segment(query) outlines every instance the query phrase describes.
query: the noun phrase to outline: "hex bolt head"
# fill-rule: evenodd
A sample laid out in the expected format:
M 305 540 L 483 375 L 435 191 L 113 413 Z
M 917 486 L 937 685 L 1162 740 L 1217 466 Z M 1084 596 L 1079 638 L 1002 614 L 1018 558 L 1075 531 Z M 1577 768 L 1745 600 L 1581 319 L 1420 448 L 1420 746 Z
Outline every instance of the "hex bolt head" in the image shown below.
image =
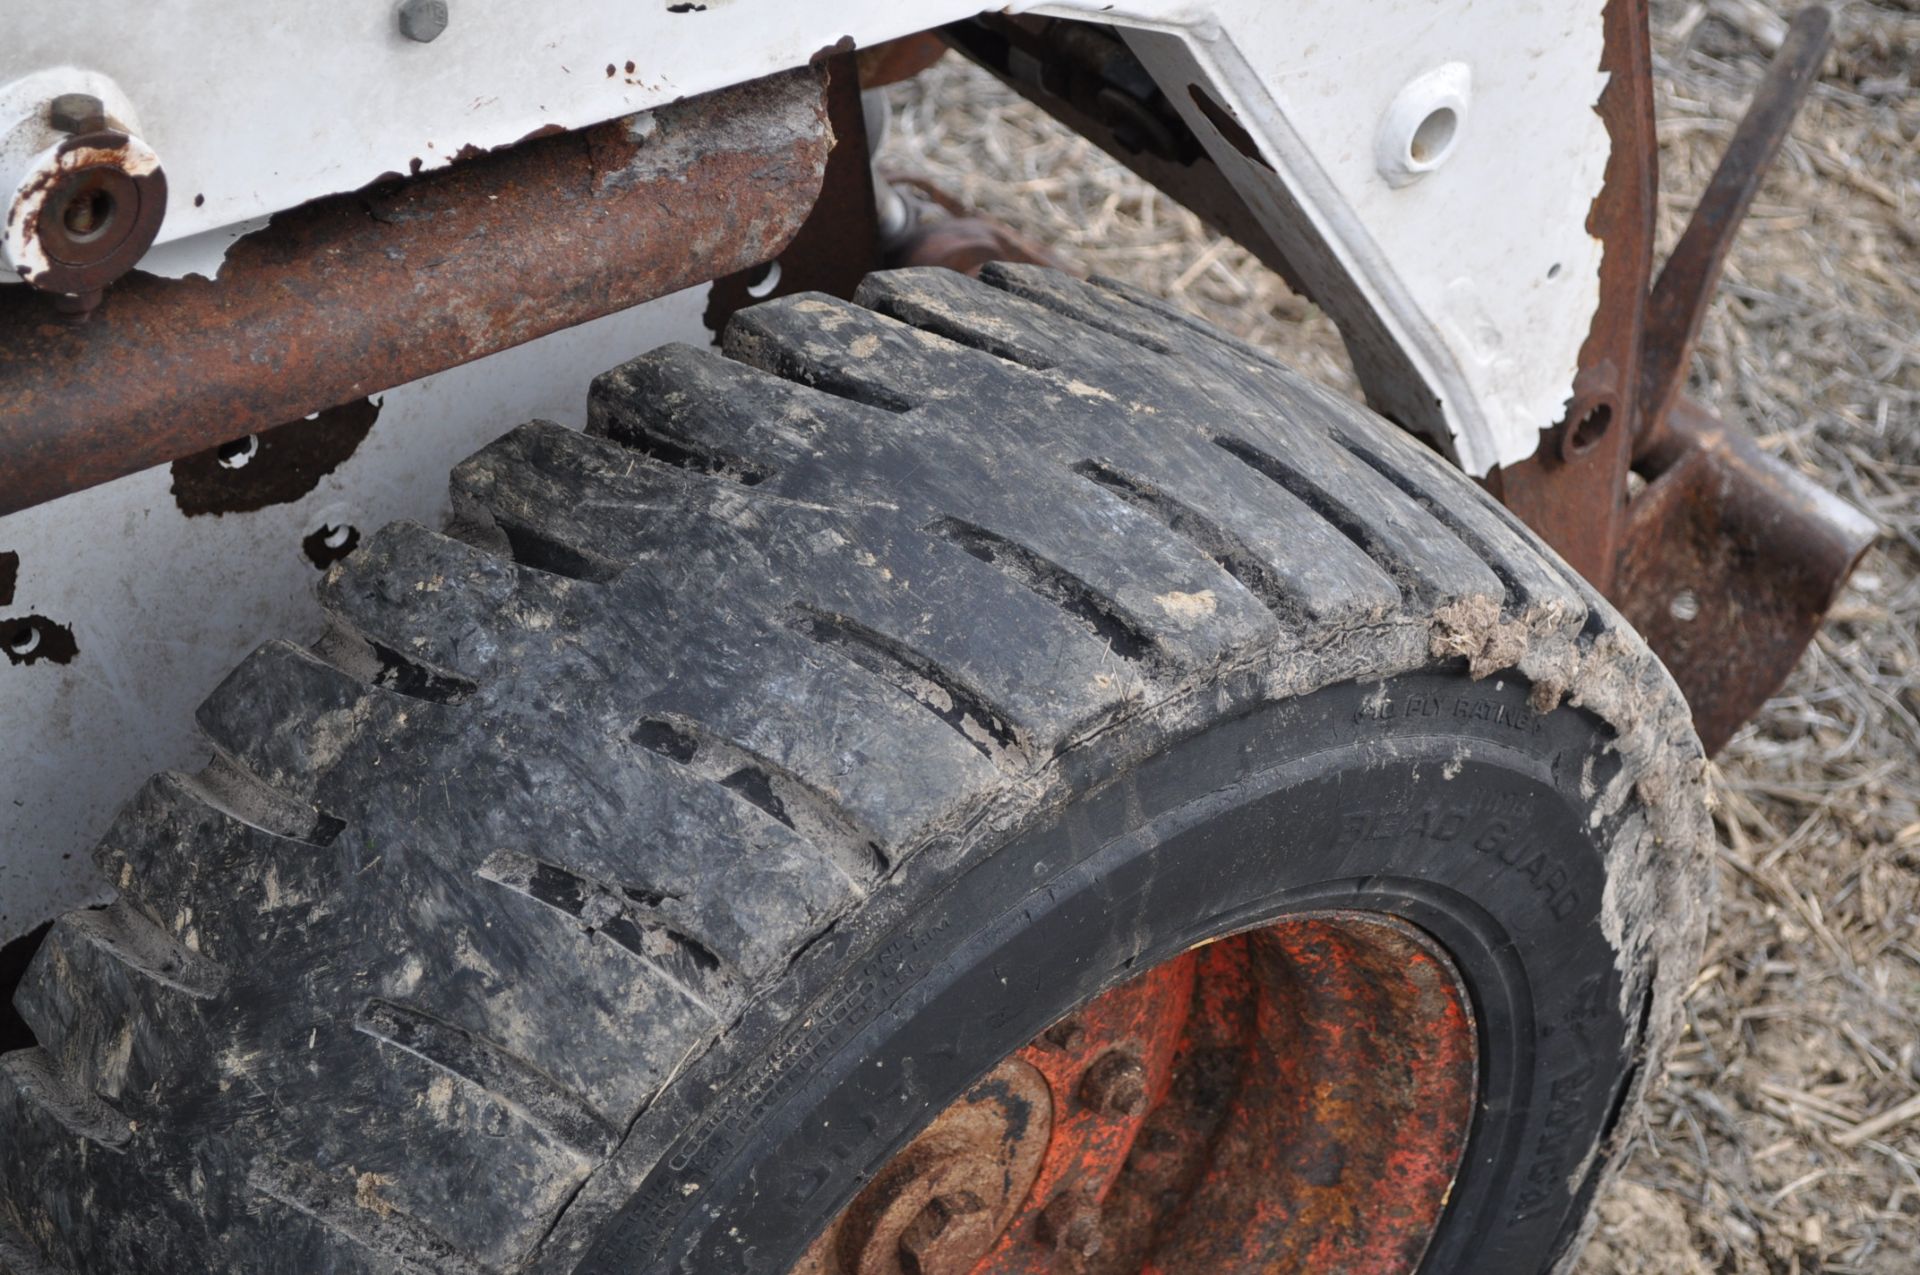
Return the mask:
M 106 127 L 106 115 L 103 101 L 94 95 L 82 93 L 67 93 L 54 97 L 48 107 L 48 123 L 54 128 L 67 134 L 80 134 L 100 131 Z
M 1113 1050 L 1104 1054 L 1089 1067 L 1082 1080 L 1078 1094 L 1083 1104 L 1093 1111 L 1104 1115 L 1130 1118 L 1143 1114 L 1147 1104 L 1147 1076 L 1139 1057 L 1128 1051 Z
M 1075 1190 L 1063 1190 L 1055 1196 L 1041 1212 L 1037 1225 L 1037 1235 L 1041 1242 L 1052 1247 L 1059 1259 L 1072 1268 L 1078 1268 L 1101 1251 L 1105 1243 L 1098 1209 L 1093 1201 Z
M 422 43 L 431 42 L 445 30 L 449 21 L 449 11 L 446 0 L 402 0 L 397 10 L 398 28 L 407 39 Z

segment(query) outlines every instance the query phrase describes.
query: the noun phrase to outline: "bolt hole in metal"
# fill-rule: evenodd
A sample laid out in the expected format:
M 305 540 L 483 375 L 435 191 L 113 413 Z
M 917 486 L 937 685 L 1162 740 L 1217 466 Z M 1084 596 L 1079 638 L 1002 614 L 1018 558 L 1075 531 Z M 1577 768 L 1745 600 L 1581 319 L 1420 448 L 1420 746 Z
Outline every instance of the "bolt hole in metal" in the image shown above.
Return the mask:
M 1391 101 L 1381 121 L 1375 140 L 1375 167 L 1383 179 L 1392 187 L 1405 187 L 1439 168 L 1458 150 L 1465 133 L 1471 96 L 1471 70 L 1466 64 L 1455 62 L 1434 67 L 1408 81 Z
M 1668 608 L 1670 616 L 1675 620 L 1682 623 L 1690 623 L 1699 617 L 1701 606 L 1698 596 L 1691 589 L 1682 589 L 1673 595 Z
M 222 468 L 237 470 L 246 467 L 256 456 L 260 446 L 258 437 L 252 434 L 220 445 L 216 450 L 217 462 Z
M 1610 402 L 1602 401 L 1592 405 L 1568 426 L 1563 437 L 1563 453 L 1570 458 L 1584 455 L 1593 451 L 1602 441 L 1610 430 L 1614 419 L 1614 411 Z
M 763 299 L 772 295 L 779 285 L 782 271 L 778 261 L 771 261 L 756 269 L 749 277 L 746 284 L 746 292 L 749 297 L 755 299 Z
M 347 523 L 321 523 L 301 541 L 302 552 L 315 568 L 325 570 L 350 555 L 358 545 L 360 538 L 357 528 Z
M 1408 155 L 1412 165 L 1431 167 L 1443 160 L 1455 141 L 1459 116 L 1453 108 L 1444 106 L 1430 112 L 1418 125 L 1409 144 Z
M 5 641 L 6 648 L 11 655 L 22 658 L 33 654 L 41 645 L 41 636 L 37 627 L 29 622 L 14 627 L 12 632 L 7 634 Z
M 1382 913 L 1309 913 L 1196 947 L 1106 991 L 1003 1060 L 891 1159 L 816 1240 L 792 1275 L 1120 1275 L 1143 1271 L 1187 1275 L 1245 1269 L 1254 1256 L 1264 1272 L 1399 1275 L 1415 1272 L 1440 1219 L 1464 1149 L 1477 1090 L 1477 1040 L 1471 1006 L 1451 960 L 1424 932 Z

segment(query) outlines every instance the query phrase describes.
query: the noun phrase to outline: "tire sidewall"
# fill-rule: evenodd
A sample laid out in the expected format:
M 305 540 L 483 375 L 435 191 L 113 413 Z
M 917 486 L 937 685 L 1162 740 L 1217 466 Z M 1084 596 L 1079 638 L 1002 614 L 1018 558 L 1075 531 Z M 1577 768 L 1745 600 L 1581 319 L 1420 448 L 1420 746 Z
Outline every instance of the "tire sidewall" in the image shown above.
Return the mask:
M 1644 974 L 1620 953 L 1645 946 L 1609 917 L 1606 855 L 1624 812 L 1599 813 L 1617 762 L 1604 725 L 1578 710 L 1532 711 L 1523 679 L 1472 681 L 1453 671 L 1427 671 L 1369 683 L 1349 683 L 1265 706 L 1187 737 L 949 871 L 909 864 L 890 884 L 897 921 L 864 935 L 856 921 L 815 959 L 834 964 L 823 992 L 730 1068 L 577 1269 L 578 1274 L 783 1272 L 892 1153 L 998 1060 L 1084 1001 L 1197 943 L 1294 913 L 1339 908 L 1389 912 L 1424 928 L 1450 952 L 1469 991 L 1479 1034 L 1479 1097 L 1471 1139 L 1423 1271 L 1541 1271 L 1560 1255 L 1626 1091 L 1644 1031 Z

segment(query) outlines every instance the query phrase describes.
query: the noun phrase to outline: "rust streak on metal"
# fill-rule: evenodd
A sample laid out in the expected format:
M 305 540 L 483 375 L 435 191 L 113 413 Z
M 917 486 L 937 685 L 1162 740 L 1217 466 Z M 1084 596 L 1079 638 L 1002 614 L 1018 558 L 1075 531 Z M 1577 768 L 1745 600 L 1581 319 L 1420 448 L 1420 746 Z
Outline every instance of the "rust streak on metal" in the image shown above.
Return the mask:
M 234 246 L 217 281 L 128 276 L 83 329 L 60 325 L 29 295 L 0 296 L 0 406 L 1 515 L 490 354 L 775 256 L 816 199 L 832 140 L 817 73 L 801 70 L 676 104 L 652 115 L 526 143 L 406 182 L 335 197 L 286 213 Z
M 1599 304 L 1580 355 L 1572 397 L 1564 419 L 1545 435 L 1535 456 L 1495 471 L 1487 484 L 1512 510 L 1600 590 L 1609 590 L 1624 529 L 1626 485 L 1635 417 L 1646 286 L 1651 269 L 1657 179 L 1650 41 L 1645 0 L 1609 0 L 1605 11 L 1602 68 L 1610 77 L 1596 108 L 1608 128 L 1611 146 L 1602 189 L 1591 208 L 1586 228 L 1603 243 Z
M 1666 466 L 1632 502 L 1627 540 L 1621 558 L 1617 600 L 1624 614 L 1666 664 L 1692 707 L 1696 727 L 1709 754 L 1718 750 L 1784 681 L 1877 531 L 1870 520 L 1784 463 L 1760 450 L 1748 437 L 1683 396 L 1672 407 L 1657 460 Z
M 1831 41 L 1832 15 L 1824 6 L 1812 6 L 1797 13 L 1778 52 L 1736 130 L 1691 219 L 1652 288 L 1647 305 L 1646 344 L 1639 385 L 1639 418 L 1645 436 L 1640 451 L 1652 444 L 1685 385 L 1694 346 L 1735 235 L 1819 71 Z

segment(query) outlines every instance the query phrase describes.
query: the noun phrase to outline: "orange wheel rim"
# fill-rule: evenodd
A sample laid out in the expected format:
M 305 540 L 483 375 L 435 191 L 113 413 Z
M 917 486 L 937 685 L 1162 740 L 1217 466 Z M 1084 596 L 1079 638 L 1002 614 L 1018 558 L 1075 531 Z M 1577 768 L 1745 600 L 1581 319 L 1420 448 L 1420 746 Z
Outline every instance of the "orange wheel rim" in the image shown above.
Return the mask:
M 1371 912 L 1316 912 L 1204 944 L 1111 988 L 1002 1061 L 892 1159 L 811 1246 L 794 1275 L 1034 1275 L 1065 1270 L 1093 1275 L 1249 1271 L 1407 1275 L 1417 1269 L 1441 1220 L 1467 1143 L 1477 1086 L 1477 1035 L 1470 1003 L 1453 962 L 1427 934 L 1398 919 Z

